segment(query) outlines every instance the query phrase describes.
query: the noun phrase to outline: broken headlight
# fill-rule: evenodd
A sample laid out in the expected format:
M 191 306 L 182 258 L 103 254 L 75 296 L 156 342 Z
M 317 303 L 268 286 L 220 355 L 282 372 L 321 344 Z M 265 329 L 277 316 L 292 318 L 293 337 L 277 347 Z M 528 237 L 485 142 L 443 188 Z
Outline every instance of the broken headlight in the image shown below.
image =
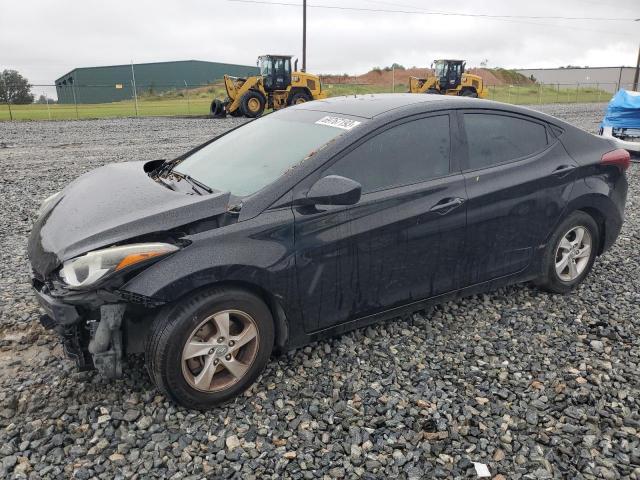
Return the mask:
M 93 251 L 65 262 L 60 271 L 60 276 L 67 285 L 73 288 L 83 288 L 94 284 L 108 275 L 142 263 L 154 258 L 169 254 L 179 250 L 177 246 L 165 243 L 141 243 L 112 247 Z

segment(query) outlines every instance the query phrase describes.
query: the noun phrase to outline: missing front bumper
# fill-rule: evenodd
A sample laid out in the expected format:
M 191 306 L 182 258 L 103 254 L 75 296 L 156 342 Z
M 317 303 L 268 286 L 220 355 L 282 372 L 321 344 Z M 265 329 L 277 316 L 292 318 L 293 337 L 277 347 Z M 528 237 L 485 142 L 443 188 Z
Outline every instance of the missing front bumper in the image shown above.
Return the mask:
M 34 292 L 39 303 L 46 313 L 40 317 L 40 322 L 44 328 L 56 331 L 60 336 L 65 353 L 68 357 L 74 360 L 79 370 L 87 370 L 96 369 L 107 378 L 119 378 L 122 373 L 123 350 L 121 325 L 125 310 L 125 304 L 107 304 L 99 306 L 99 319 L 87 318 L 81 314 L 81 310 L 76 306 L 67 304 L 56 298 L 49 295 L 45 288 L 39 288 L 34 285 Z

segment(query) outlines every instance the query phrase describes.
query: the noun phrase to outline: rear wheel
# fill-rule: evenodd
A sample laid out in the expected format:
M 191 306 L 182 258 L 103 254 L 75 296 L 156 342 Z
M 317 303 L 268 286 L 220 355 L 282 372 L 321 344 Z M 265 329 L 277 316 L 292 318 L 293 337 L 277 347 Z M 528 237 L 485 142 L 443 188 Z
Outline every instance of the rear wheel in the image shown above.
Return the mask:
M 475 98 L 478 98 L 478 96 L 477 92 L 469 88 L 468 88 L 461 91 L 460 96 Z
M 263 95 L 259 92 L 252 90 L 250 90 L 244 94 L 242 98 L 240 107 L 242 112 L 246 117 L 255 118 L 261 116 L 265 108 L 266 100 Z
M 554 293 L 568 293 L 581 283 L 592 268 L 600 243 L 599 227 L 591 216 L 581 211 L 577 211 L 571 214 L 557 229 L 547 246 L 544 256 L 543 275 L 536 283 L 543 288 Z
M 149 374 L 156 385 L 166 396 L 188 408 L 205 409 L 214 407 L 237 396 L 254 383 L 268 362 L 274 342 L 274 332 L 272 316 L 267 306 L 257 297 L 243 290 L 214 288 L 197 294 L 164 310 L 154 322 L 146 348 L 146 361 Z
M 289 101 L 289 105 L 295 105 L 304 103 L 312 100 L 311 96 L 308 93 L 304 92 L 296 92 L 291 95 Z

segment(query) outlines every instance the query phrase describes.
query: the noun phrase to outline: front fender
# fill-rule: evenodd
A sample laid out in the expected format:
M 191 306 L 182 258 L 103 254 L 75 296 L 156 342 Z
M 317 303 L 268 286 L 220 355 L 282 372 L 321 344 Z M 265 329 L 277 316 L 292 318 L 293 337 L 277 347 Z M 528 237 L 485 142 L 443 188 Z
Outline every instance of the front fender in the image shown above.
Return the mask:
M 297 287 L 294 250 L 293 219 L 290 207 L 265 212 L 249 220 L 195 234 L 187 237 L 191 244 L 142 271 L 123 286 L 122 290 L 171 303 L 199 288 L 222 282 L 236 282 L 258 287 L 280 301 L 287 316 L 296 314 Z

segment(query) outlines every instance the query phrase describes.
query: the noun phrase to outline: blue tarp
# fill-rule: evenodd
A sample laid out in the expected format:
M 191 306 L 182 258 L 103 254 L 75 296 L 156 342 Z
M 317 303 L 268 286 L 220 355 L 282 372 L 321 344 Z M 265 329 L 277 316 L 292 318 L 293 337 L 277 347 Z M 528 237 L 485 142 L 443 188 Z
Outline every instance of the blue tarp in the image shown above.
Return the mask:
M 600 127 L 627 128 L 640 128 L 640 92 L 636 92 L 624 90 L 619 90 L 609 103 L 607 111 Z

